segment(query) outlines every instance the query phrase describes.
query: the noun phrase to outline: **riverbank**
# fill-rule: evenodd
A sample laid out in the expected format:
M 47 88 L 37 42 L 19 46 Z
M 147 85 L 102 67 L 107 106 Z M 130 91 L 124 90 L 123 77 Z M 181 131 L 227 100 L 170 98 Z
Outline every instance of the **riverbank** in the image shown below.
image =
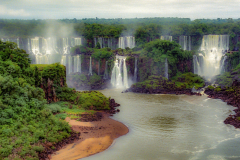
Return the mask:
M 109 114 L 102 112 L 101 111 L 102 117 L 102 119 L 98 121 L 88 122 L 81 122 L 74 120 L 69 119 L 71 118 L 66 118 L 66 121 L 71 125 L 73 130 L 80 133 L 80 139 L 75 142 L 64 147 L 62 149 L 51 155 L 51 160 L 73 160 L 83 158 L 103 151 L 107 149 L 112 144 L 115 139 L 119 137 L 128 133 L 129 131 L 127 127 L 123 124 L 120 122 L 114 120 L 109 117 Z
M 240 90 L 239 86 L 240 86 L 237 82 L 234 82 L 232 86 L 232 88 L 224 88 L 222 89 L 218 87 L 219 88 L 206 88 L 205 92 L 208 96 L 210 98 L 216 99 L 220 99 L 227 103 L 229 105 L 233 105 L 231 106 L 238 107 L 233 111 L 235 112 L 234 116 L 233 114 L 231 114 L 225 119 L 224 123 L 227 124 L 233 125 L 236 128 L 240 128 L 240 100 L 239 93 L 240 95 Z

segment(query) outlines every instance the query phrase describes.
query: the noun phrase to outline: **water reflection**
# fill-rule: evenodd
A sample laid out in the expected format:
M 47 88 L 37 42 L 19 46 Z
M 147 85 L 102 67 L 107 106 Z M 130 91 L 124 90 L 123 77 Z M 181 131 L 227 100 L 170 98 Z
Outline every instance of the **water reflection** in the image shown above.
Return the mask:
M 165 116 L 167 117 L 157 116 L 159 117 L 154 117 L 149 119 L 149 121 L 148 125 L 150 125 L 154 128 L 158 129 L 160 131 L 173 131 L 173 129 L 177 127 L 177 120 L 175 118 L 169 117 Z

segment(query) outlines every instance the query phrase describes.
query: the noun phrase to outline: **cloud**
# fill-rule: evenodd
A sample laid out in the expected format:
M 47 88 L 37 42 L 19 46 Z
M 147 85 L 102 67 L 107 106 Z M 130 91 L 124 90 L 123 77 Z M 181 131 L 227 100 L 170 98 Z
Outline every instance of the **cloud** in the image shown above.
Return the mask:
M 240 15 L 240 5 L 239 0 L 200 0 L 196 1 L 188 0 L 144 0 L 79 0 L 43 0 L 39 1 L 27 0 L 0 0 L 2 7 L 5 6 L 4 10 L 0 9 L 0 15 L 8 15 L 13 18 L 20 15 L 24 16 L 28 16 L 28 18 L 46 19 L 51 18 L 57 19 L 68 18 L 75 18 L 79 19 L 84 18 L 92 18 L 96 17 L 103 18 L 118 18 L 151 17 L 184 17 L 193 19 L 200 18 L 239 18 L 238 15 Z
M 20 9 L 14 10 L 15 9 L 10 9 L 2 5 L 0 5 L 0 15 L 1 15 L 5 16 L 3 15 L 10 16 L 20 16 L 25 17 L 30 15 L 30 13 L 27 13 L 24 9 Z

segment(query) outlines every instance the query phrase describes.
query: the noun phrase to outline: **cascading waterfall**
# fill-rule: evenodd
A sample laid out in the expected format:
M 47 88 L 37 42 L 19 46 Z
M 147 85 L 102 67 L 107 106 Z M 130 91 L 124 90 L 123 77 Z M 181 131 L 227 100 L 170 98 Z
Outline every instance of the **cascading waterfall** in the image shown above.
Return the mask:
M 227 58 L 227 56 L 225 55 L 222 60 L 221 63 L 220 72 L 225 72 L 225 68 L 224 65 L 225 67 L 225 62 Z
M 78 55 L 76 56 L 74 56 L 74 72 L 80 72 L 81 74 L 81 54 L 80 56 Z
M 90 57 L 89 70 L 89 74 L 87 75 L 92 75 L 92 59 L 90 55 Z
M 125 49 L 125 46 L 124 37 L 119 37 L 119 41 L 118 44 L 119 48 Z
M 179 39 L 179 44 L 180 44 L 182 49 L 185 50 L 189 50 L 190 52 L 191 48 L 191 37 L 189 36 L 180 36 Z
M 165 65 L 164 76 L 168 79 L 169 79 L 168 72 L 168 61 L 166 57 L 165 61 Z
M 126 64 L 125 60 L 126 62 L 126 57 L 121 56 L 117 56 L 116 59 L 112 72 L 111 78 L 111 82 L 112 86 L 116 87 L 117 88 L 128 88 L 128 84 L 127 69 Z
M 200 49 L 203 54 L 199 54 L 199 60 L 198 58 L 199 66 L 197 64 L 196 67 L 198 67 L 198 74 L 201 76 L 208 77 L 206 78 L 210 79 L 214 76 L 220 74 L 221 70 L 221 64 L 220 64 L 222 57 L 229 48 L 229 35 L 204 35 L 202 41 L 201 47 Z M 201 73 L 200 71 L 201 69 Z
M 69 54 L 68 59 L 68 74 L 72 73 L 72 58 Z
M 28 47 L 28 52 L 32 51 L 31 50 L 31 41 L 28 37 L 27 49 Z
M 189 36 L 189 42 L 188 40 L 189 44 L 189 50 L 190 52 L 192 47 L 190 46 L 192 45 L 191 40 L 191 36 Z
M 82 37 L 76 37 L 78 38 L 73 38 L 72 43 L 71 42 L 72 47 L 79 45 L 80 45 L 84 44 L 82 42 Z
M 172 41 L 172 36 L 168 36 L 164 35 L 166 36 L 161 36 L 160 39 L 163 40 L 167 40 Z
M 126 62 L 126 58 L 124 58 L 123 61 L 124 62 L 123 65 L 123 74 L 124 78 L 123 76 L 124 80 L 123 79 L 124 84 L 123 82 L 125 88 L 128 88 L 128 82 L 127 71 Z
M 135 62 L 134 75 L 134 82 L 137 82 L 137 57 L 135 57 Z
M 16 41 L 18 47 L 20 47 L 19 40 L 19 38 L 17 38 Z
M 43 55 L 37 54 L 36 56 L 35 54 L 36 60 L 36 64 L 49 64 L 49 59 L 47 55 Z
M 62 44 L 63 50 L 63 54 L 69 54 L 69 49 L 68 38 L 62 38 Z
M 67 62 L 66 60 L 66 56 L 64 54 L 61 59 L 61 64 L 65 66 L 66 66 Z
M 198 57 L 195 55 L 193 55 L 193 60 L 194 70 L 194 74 L 201 74 L 201 72 L 199 71 L 202 71 L 197 69 L 200 69 L 199 60 L 198 62 Z
M 106 61 L 105 66 L 104 79 L 108 79 L 108 66 L 107 68 L 108 64 L 108 61 Z
M 39 37 L 34 37 L 36 38 L 32 38 L 31 41 L 31 51 L 34 52 L 32 53 L 36 55 L 40 53 L 39 48 Z
M 38 64 L 49 64 L 49 59 L 47 54 L 44 54 L 40 53 L 39 38 L 40 37 L 34 37 L 36 38 L 32 38 L 31 41 L 31 50 L 34 55 L 35 55 L 36 61 L 35 63 Z
M 127 36 L 123 37 L 119 37 L 118 46 L 120 48 L 125 49 L 126 47 L 133 48 L 135 47 L 135 37 L 131 36 Z

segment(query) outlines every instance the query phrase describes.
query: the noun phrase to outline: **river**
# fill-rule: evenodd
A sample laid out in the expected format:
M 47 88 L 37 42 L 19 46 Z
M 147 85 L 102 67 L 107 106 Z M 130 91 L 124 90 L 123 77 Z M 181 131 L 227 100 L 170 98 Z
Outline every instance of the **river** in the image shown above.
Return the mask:
M 115 142 L 105 151 L 100 153 L 83 159 L 84 160 L 161 160 L 235 160 L 240 159 L 240 130 L 229 125 L 225 125 L 223 122 L 227 116 L 233 112 L 234 107 L 228 105 L 220 100 L 210 99 L 205 96 L 170 95 L 155 95 L 135 93 L 121 93 L 121 90 L 117 89 L 109 89 L 100 91 L 106 96 L 114 98 L 116 102 L 121 104 L 120 108 L 120 113 L 114 115 L 113 119 L 120 121 L 129 127 L 129 133 L 115 140 Z

